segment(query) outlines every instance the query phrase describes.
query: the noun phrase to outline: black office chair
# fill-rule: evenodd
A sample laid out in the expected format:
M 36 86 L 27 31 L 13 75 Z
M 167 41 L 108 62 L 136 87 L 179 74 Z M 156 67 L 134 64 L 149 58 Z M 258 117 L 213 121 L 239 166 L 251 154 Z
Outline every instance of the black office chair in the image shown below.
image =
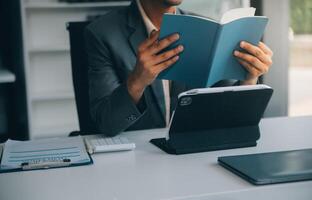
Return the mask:
M 85 51 L 84 34 L 84 30 L 86 26 L 90 23 L 88 20 L 84 22 L 71 22 L 67 23 L 67 30 L 69 31 L 70 41 L 70 49 L 72 68 L 72 74 L 75 96 L 76 104 L 78 115 L 79 124 L 80 130 L 72 132 L 69 136 L 80 135 L 93 134 L 97 134 L 101 133 L 97 129 L 95 124 L 92 120 L 90 115 L 89 98 L 88 68 L 87 61 L 87 55 Z

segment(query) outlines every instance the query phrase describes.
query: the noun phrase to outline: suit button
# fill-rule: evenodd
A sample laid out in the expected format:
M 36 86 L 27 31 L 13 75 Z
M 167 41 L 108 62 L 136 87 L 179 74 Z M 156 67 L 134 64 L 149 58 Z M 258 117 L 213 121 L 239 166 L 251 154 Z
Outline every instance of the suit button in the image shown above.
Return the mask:
M 131 115 L 127 117 L 128 122 L 129 121 L 133 121 L 137 119 L 136 115 Z

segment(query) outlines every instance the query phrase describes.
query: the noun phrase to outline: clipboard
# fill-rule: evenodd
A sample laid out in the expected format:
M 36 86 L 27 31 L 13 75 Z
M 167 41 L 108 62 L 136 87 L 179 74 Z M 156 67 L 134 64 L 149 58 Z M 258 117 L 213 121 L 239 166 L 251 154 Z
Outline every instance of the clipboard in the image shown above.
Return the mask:
M 21 169 L 23 168 L 13 169 L 1 169 L 1 166 L 0 169 L 0 174 L 5 173 L 22 172 L 30 171 L 43 170 L 54 169 L 58 168 L 73 167 L 77 167 L 86 165 L 90 165 L 94 163 L 92 158 L 89 154 L 90 160 L 89 162 L 77 164 L 73 163 L 67 166 L 51 167 L 47 168 L 45 167 L 33 169 L 25 170 Z
M 43 139 L 35 141 L 7 141 L 4 146 L 0 146 L 0 173 L 6 173 L 26 171 L 37 170 L 43 170 L 55 168 L 74 167 L 93 164 L 92 158 L 87 152 L 82 138 L 79 136 L 77 137 L 65 138 L 61 138 Z M 26 149 L 29 145 L 30 149 Z M 9 163 L 14 163 L 11 165 L 7 164 Z M 4 163 L 5 165 L 1 165 Z

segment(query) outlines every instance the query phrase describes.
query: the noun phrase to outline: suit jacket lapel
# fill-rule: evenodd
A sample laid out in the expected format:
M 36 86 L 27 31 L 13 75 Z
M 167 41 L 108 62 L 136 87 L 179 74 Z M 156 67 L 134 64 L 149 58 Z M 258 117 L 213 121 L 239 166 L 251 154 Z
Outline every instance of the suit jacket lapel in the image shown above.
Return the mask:
M 147 34 L 144 23 L 141 17 L 139 10 L 137 6 L 136 1 L 132 1 L 132 2 L 129 8 L 128 14 L 128 18 L 129 36 L 128 40 L 132 49 L 135 54 L 136 56 L 138 47 L 142 41 L 143 42 L 147 37 Z
M 133 1 L 130 6 L 128 14 L 128 24 L 130 32 L 128 40 L 131 47 L 135 55 L 137 56 L 137 50 L 139 46 L 148 36 L 145 26 L 140 13 L 137 6 L 136 1 Z M 163 118 L 165 121 L 165 113 L 166 111 L 164 97 L 162 82 L 159 80 L 155 80 L 151 85 L 151 89 L 158 106 L 161 112 Z

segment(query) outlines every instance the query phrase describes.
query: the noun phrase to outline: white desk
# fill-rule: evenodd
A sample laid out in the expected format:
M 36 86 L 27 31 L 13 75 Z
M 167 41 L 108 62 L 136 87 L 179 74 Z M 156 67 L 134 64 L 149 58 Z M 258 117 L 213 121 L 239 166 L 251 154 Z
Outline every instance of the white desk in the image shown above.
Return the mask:
M 134 132 L 128 133 L 129 139 L 135 141 L 137 146 L 136 151 L 94 155 L 94 165 L 71 168 L 56 169 L 5 174 L 0 174 L 0 200 L 55 200 L 59 199 L 74 200 L 90 200 L 97 199 L 106 200 L 110 199 L 117 200 L 124 199 L 128 200 L 171 199 L 185 199 L 240 200 L 251 199 L 255 200 L 272 199 L 312 200 L 312 181 L 263 186 L 254 186 L 221 167 L 217 163 L 218 156 L 276 151 L 308 148 L 312 148 L 312 117 L 303 117 L 301 118 L 286 118 L 266 119 L 261 122 L 261 138 L 257 147 L 231 150 L 175 156 L 166 154 L 148 142 L 151 138 L 164 136 L 166 130 L 155 130 Z

